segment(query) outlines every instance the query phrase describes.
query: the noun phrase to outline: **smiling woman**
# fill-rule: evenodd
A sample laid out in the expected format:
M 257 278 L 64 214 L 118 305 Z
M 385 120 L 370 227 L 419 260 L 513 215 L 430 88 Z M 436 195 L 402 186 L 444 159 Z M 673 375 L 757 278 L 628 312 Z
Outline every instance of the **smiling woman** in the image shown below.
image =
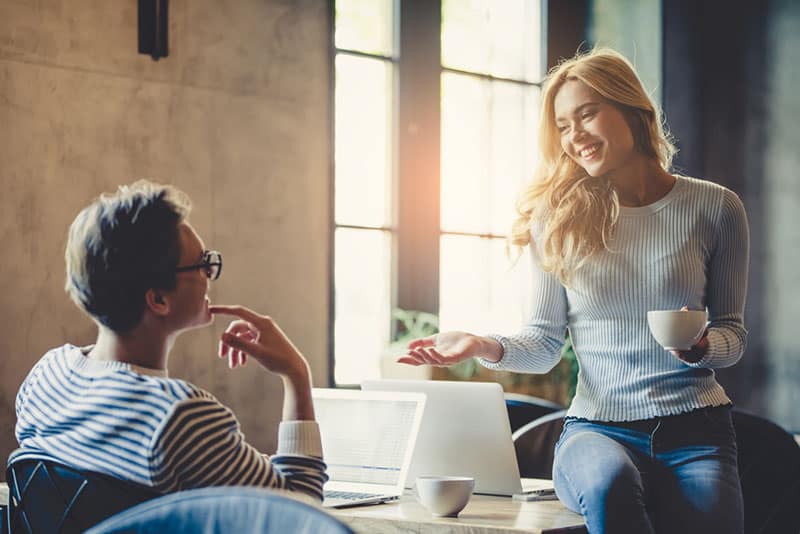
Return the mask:
M 555 99 L 556 124 L 561 135 L 561 146 L 565 153 L 591 176 L 599 177 L 624 165 L 632 153 L 634 147 L 633 136 L 621 111 L 587 85 L 575 78 L 564 82 Z
M 551 74 L 545 91 L 539 129 L 543 162 L 536 177 L 519 202 L 520 217 L 514 223 L 512 242 L 519 247 L 530 243 L 531 219 L 545 220 L 540 237 L 542 266 L 556 274 L 562 282 L 569 283 L 573 272 L 595 253 L 606 249 L 618 217 L 621 197 L 625 196 L 628 205 L 644 205 L 664 196 L 675 182 L 668 172 L 675 149 L 663 126 L 661 113 L 649 97 L 629 62 L 617 52 L 609 49 L 597 49 L 591 54 L 592 61 L 581 61 L 581 56 L 564 62 Z M 652 175 L 643 196 L 638 190 L 629 196 L 631 177 L 643 174 Z M 638 169 L 633 173 L 614 172 L 632 164 Z
M 715 369 L 734 365 L 743 354 L 747 335 L 743 321 L 750 236 L 743 204 L 733 192 L 714 183 L 668 173 L 674 150 L 657 110 L 629 62 L 614 50 L 600 49 L 564 62 L 549 74 L 543 94 L 540 128 L 540 162 L 532 184 L 522 196 L 513 235 L 516 245 L 529 245 L 533 294 L 530 320 L 517 334 L 480 336 L 461 331 L 449 331 L 413 341 L 400 361 L 412 365 L 448 366 L 474 357 L 488 369 L 545 374 L 559 362 L 567 328 L 579 365 L 578 382 L 554 456 L 553 482 L 560 501 L 585 516 L 589 532 L 742 532 L 743 517 L 734 432 L 730 412 L 731 400 L 715 378 Z M 649 332 L 647 311 L 683 309 L 707 310 L 709 322 L 701 338 L 688 350 L 665 350 Z

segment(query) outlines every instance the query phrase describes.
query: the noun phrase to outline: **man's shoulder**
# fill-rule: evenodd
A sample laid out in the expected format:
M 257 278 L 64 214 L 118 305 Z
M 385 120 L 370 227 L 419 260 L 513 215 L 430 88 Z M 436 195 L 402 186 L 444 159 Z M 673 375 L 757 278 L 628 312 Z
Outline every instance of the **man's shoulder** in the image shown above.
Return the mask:
M 151 395 L 159 397 L 161 401 L 170 404 L 193 399 L 217 401 L 210 393 L 186 380 L 144 372 L 140 368 L 121 362 L 102 362 L 91 360 L 84 355 L 81 348 L 71 344 L 66 344 L 49 350 L 34 366 L 30 375 L 44 371 L 50 374 L 57 374 L 64 380 L 77 383 L 86 388 L 96 387 L 105 391 L 116 390 L 119 394 L 125 392 L 132 397 L 139 397 Z

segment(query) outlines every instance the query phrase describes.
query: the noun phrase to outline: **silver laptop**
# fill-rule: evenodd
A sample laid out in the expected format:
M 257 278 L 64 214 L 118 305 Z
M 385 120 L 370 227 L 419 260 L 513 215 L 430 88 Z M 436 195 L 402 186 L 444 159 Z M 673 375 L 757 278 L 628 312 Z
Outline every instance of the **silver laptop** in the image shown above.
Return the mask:
M 357 390 L 325 389 L 314 388 L 312 392 L 315 412 L 320 427 L 324 459 L 327 464 L 329 479 L 325 485 L 323 506 L 338 508 L 396 500 L 403 492 L 407 480 L 412 454 L 419 431 L 426 399 L 424 394 L 401 392 L 369 392 Z
M 512 495 L 523 491 L 502 388 L 498 383 L 433 381 L 423 380 L 367 380 L 362 385 L 362 390 L 369 391 L 422 392 L 427 395 L 426 406 L 422 424 L 412 460 L 407 485 L 412 485 L 418 475 L 438 475 L 471 476 L 475 478 L 475 493 L 498 495 Z

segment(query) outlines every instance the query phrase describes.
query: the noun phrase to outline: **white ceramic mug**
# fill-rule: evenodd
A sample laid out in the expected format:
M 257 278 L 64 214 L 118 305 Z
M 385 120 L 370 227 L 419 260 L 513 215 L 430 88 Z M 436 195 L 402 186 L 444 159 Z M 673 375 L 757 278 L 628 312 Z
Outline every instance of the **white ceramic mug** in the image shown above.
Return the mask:
M 435 516 L 442 517 L 456 517 L 470 500 L 475 483 L 474 478 L 459 476 L 421 476 L 416 479 L 416 487 L 419 501 Z
M 707 323 L 707 312 L 703 310 L 654 310 L 647 313 L 648 325 L 653 336 L 659 344 L 667 350 L 679 350 L 684 351 L 688 350 L 697 343 L 704 333 Z

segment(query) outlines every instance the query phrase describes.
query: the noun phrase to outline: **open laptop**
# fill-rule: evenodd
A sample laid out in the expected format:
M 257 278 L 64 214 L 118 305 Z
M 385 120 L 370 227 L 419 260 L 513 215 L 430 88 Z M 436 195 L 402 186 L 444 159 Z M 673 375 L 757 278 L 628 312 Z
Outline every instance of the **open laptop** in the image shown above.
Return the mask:
M 425 380 L 367 380 L 362 385 L 362 390 L 369 391 L 418 392 L 427 394 L 426 408 L 411 464 L 407 485 L 411 485 L 419 475 L 438 475 L 471 476 L 475 478 L 475 493 L 498 495 L 512 495 L 523 491 L 502 388 L 498 383 L 431 381 Z
M 339 508 L 395 500 L 403 493 L 426 402 L 425 394 L 402 392 L 369 392 L 357 390 L 327 389 L 314 388 L 312 392 L 315 412 L 321 433 L 323 452 L 329 478 L 325 485 L 323 506 Z

